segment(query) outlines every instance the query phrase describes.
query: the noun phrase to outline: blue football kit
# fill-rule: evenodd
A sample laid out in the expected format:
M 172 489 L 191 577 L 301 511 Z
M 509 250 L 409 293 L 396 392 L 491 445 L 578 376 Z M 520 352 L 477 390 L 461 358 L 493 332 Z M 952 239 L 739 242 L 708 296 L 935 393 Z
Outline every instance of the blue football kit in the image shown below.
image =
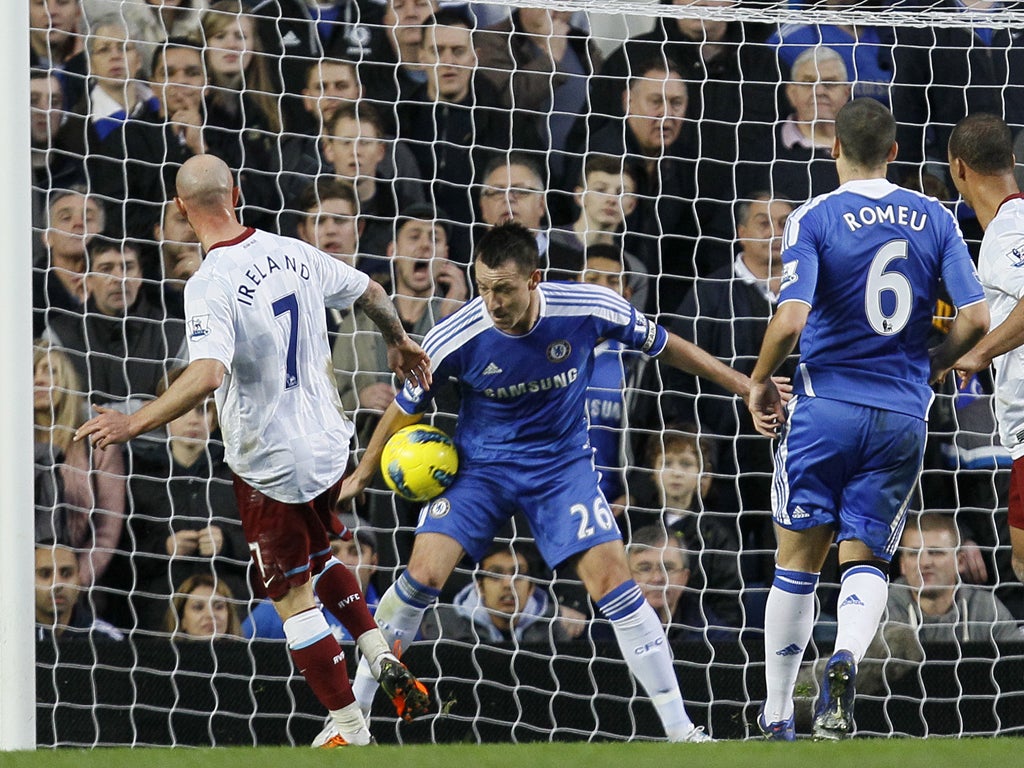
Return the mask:
M 625 493 L 623 470 L 623 435 L 625 402 L 624 389 L 627 377 L 627 370 L 631 368 L 637 353 L 624 348 L 623 342 L 608 339 L 600 343 L 596 350 L 593 373 L 587 393 L 587 411 L 590 422 L 589 436 L 594 451 L 595 461 L 601 473 L 600 487 L 606 499 L 615 500 Z
M 451 488 L 423 507 L 417 532 L 439 532 L 456 539 L 470 556 L 479 561 L 501 526 L 517 511 L 526 514 L 543 557 L 553 568 L 571 556 L 621 536 L 601 490 L 588 433 L 587 399 L 594 367 L 595 349 L 604 338 L 655 357 L 663 350 L 668 338 L 665 330 L 641 314 L 622 297 L 600 286 L 555 282 L 538 284 L 539 316 L 533 328 L 523 335 L 511 335 L 496 329 L 481 299 L 474 299 L 430 330 L 423 342 L 437 383 L 453 380 L 462 397 L 455 439 L 460 454 L 460 470 Z M 424 412 L 435 390 L 424 391 L 410 381 L 395 400 L 407 414 Z
M 982 289 L 954 216 L 935 199 L 876 179 L 852 181 L 803 205 L 788 220 L 783 238 L 781 303 L 800 300 L 811 308 L 800 341 L 800 358 L 787 420 L 777 451 L 772 497 L 775 522 L 786 528 L 800 530 L 824 524 L 836 525 L 837 540 L 860 539 L 880 558 L 890 560 L 901 535 L 906 510 L 923 458 L 927 414 L 932 398 L 928 344 L 940 281 L 958 309 L 984 300 Z

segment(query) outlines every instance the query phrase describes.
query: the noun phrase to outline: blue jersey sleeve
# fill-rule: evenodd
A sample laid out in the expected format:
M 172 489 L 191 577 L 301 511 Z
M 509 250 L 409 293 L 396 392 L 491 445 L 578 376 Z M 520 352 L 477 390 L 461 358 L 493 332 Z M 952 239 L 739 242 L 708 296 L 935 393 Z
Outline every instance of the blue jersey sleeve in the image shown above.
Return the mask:
M 653 357 L 661 353 L 667 343 L 668 335 L 664 328 L 649 319 L 622 297 L 608 289 L 591 287 L 594 292 L 594 316 L 600 337 L 618 340 L 627 346 Z
M 819 267 L 819 237 L 816 217 L 806 215 L 812 210 L 811 203 L 799 209 L 787 221 L 784 229 L 782 258 L 783 266 L 780 288 L 779 304 L 792 300 L 800 301 L 812 307 L 818 279 Z
M 425 390 L 410 379 L 406 380 L 405 384 L 396 396 L 395 402 L 404 412 L 410 415 L 424 413 L 433 399 L 437 387 L 445 383 L 451 378 L 457 378 L 454 372 L 451 356 L 439 359 L 431 357 L 431 364 L 433 383 L 429 390 Z M 424 345 L 426 345 L 430 332 L 424 340 Z
M 395 402 L 405 413 L 410 415 L 424 413 L 433 398 L 435 384 L 430 390 L 424 390 L 421 386 L 414 384 L 411 380 L 407 380 L 400 392 L 396 395 Z
M 463 350 L 468 343 L 491 325 L 481 301 L 478 297 L 442 320 L 428 331 L 422 343 L 423 348 L 430 358 L 434 383 L 429 391 L 408 381 L 396 397 L 395 403 L 405 412 L 411 415 L 425 412 L 433 398 L 436 387 L 452 379 L 458 380 L 462 378 Z
M 955 306 L 959 308 L 974 304 L 984 299 L 984 291 L 974 265 L 955 218 L 950 212 L 948 224 L 944 232 L 944 244 L 941 271 L 943 282 Z

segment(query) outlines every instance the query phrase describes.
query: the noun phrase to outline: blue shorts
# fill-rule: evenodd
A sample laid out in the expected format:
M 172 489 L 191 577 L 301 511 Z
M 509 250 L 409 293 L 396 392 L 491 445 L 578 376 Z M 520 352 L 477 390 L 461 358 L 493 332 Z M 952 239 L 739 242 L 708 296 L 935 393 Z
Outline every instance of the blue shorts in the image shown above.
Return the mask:
M 599 476 L 590 455 L 565 460 L 477 463 L 461 467 L 453 484 L 440 496 L 424 505 L 420 514 L 417 533 L 441 533 L 455 539 L 476 563 L 483 557 L 500 528 L 517 512 L 522 512 L 528 519 L 540 553 L 550 567 L 555 568 L 572 556 L 605 542 L 622 539 L 619 529 L 599 486 Z
M 836 528 L 836 541 L 856 539 L 865 543 L 878 558 L 890 561 L 898 546 L 907 510 L 922 465 L 926 434 L 926 421 L 905 414 L 833 400 L 802 395 L 793 398 L 776 453 L 772 495 L 773 519 L 784 529 L 799 531 L 825 524 Z

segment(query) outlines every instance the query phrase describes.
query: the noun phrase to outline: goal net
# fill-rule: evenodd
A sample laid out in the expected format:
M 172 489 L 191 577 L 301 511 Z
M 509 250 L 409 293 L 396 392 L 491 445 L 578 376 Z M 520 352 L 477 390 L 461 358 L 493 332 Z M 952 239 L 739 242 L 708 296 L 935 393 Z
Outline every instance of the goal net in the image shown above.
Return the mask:
M 237 175 L 243 224 L 302 238 L 383 282 L 416 339 L 475 293 L 466 265 L 482 230 L 512 217 L 537 232 L 546 279 L 581 279 L 614 287 L 649 316 L 743 372 L 751 372 L 779 286 L 781 225 L 795 207 L 839 184 L 830 154 L 834 114 L 849 98 L 875 98 L 893 108 L 901 147 L 891 178 L 948 202 L 974 250 L 982 232 L 949 180 L 944 148 L 953 124 L 968 112 L 994 111 L 1010 123 L 1024 158 L 1024 14 L 1013 4 L 822 2 L 807 5 L 723 0 L 440 4 L 424 0 L 148 2 L 141 0 L 71 0 L 31 4 L 32 184 L 38 741 L 41 746 L 309 743 L 325 715 L 289 662 L 281 628 L 252 573 L 212 403 L 121 449 L 97 451 L 70 438 L 93 405 L 132 412 L 172 382 L 203 319 L 185 317 L 182 288 L 203 258 L 193 232 L 173 203 L 175 172 L 189 156 L 208 151 L 223 158 Z M 772 576 L 771 443 L 755 434 L 743 403 L 719 389 L 604 343 L 597 354 L 587 414 L 604 491 L 628 547 L 631 570 L 665 621 L 688 711 L 717 738 L 749 738 L 764 689 L 763 608 Z M 379 742 L 660 739 L 657 719 L 571 566 L 549 569 L 537 556 L 529 526 L 517 515 L 483 563 L 462 562 L 404 658 L 435 692 L 432 714 L 406 725 L 378 698 L 372 726 Z M 876 735 L 989 735 L 1021 732 L 1024 594 L 1011 569 L 1006 513 L 1010 459 L 995 431 L 991 376 L 979 375 L 962 391 L 950 381 L 938 386 L 930 417 L 927 456 L 913 507 L 956 523 L 960 585 L 941 618 L 921 613 L 917 550 L 894 562 L 892 590 L 913 595 L 885 619 L 861 671 L 857 733 Z M 330 311 L 326 318 L 340 400 L 356 427 L 355 458 L 395 391 L 379 336 L 360 314 Z M 356 539 L 338 552 L 360 574 L 371 603 L 403 572 L 421 511 L 378 483 L 357 504 Z M 839 582 L 833 553 L 822 574 L 816 629 L 798 688 L 798 730 L 816 695 L 815 663 L 831 653 Z M 430 419 L 451 433 L 459 400 L 446 391 Z M 935 314 L 936 341 L 946 332 L 953 311 L 940 301 Z

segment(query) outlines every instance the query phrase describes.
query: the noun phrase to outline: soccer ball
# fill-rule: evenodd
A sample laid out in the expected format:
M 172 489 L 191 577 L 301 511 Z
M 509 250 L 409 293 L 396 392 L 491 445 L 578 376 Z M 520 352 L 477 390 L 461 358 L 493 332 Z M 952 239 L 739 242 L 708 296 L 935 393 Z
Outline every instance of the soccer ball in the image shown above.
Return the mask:
M 381 468 L 386 484 L 398 495 L 410 501 L 423 502 L 428 501 L 439 495 L 452 484 L 458 469 L 458 454 L 454 441 L 443 431 L 433 426 L 417 424 L 402 428 L 392 435 L 384 447 L 381 458 Z

